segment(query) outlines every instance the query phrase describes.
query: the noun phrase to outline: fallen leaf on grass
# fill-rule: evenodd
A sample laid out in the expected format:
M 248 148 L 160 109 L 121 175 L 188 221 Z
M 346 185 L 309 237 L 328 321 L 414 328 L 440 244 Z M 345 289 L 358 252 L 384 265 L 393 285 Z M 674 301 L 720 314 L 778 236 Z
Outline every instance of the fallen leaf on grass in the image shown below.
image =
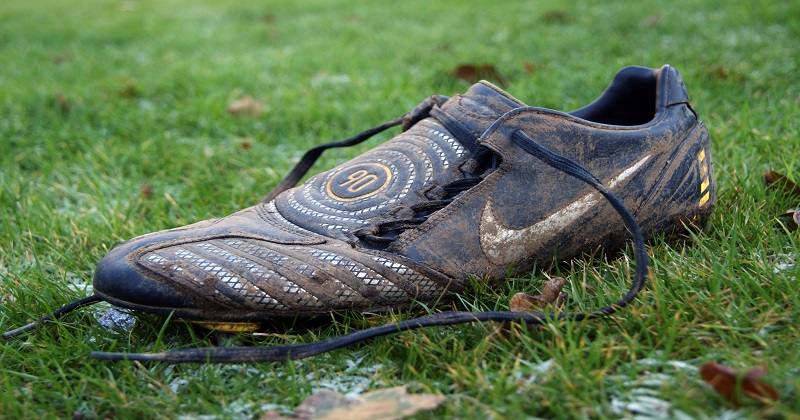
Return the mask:
M 745 75 L 735 70 L 732 70 L 720 64 L 715 63 L 705 69 L 706 74 L 714 78 L 724 80 L 731 79 L 738 82 L 741 82 L 745 81 Z
M 235 101 L 228 106 L 228 111 L 231 115 L 235 115 L 256 116 L 261 114 L 263 110 L 263 102 L 254 98 L 251 96 L 247 95 Z
M 554 277 L 545 282 L 542 287 L 542 292 L 538 295 L 529 295 L 525 293 L 517 293 L 509 300 L 509 309 L 514 312 L 533 312 L 542 310 L 549 306 L 554 305 L 559 306 L 566 302 L 567 294 L 562 292 L 564 286 L 566 282 L 562 277 Z M 505 321 L 499 324 L 490 338 L 495 336 L 506 337 L 511 330 L 511 322 Z
M 560 277 L 553 277 L 552 279 L 544 283 L 541 294 L 534 296 L 523 293 L 517 293 L 510 299 L 510 310 L 517 312 L 530 312 L 543 309 L 550 305 L 563 303 L 567 297 L 566 293 L 562 293 L 563 286 L 565 285 L 565 280 Z
M 122 85 L 117 91 L 117 96 L 124 98 L 134 98 L 139 97 L 140 93 L 135 81 L 131 80 L 127 80 L 122 83 Z
M 767 366 L 760 366 L 752 368 L 743 373 L 735 370 L 729 367 L 712 362 L 708 362 L 701 367 L 700 371 L 701 377 L 715 389 L 715 391 L 738 406 L 741 405 L 741 396 L 745 396 L 752 399 L 765 403 L 776 401 L 779 396 L 776 390 L 770 386 L 761 382 L 760 379 L 767 373 Z
M 323 420 L 345 419 L 349 420 L 386 419 L 397 419 L 414 414 L 418 412 L 433 409 L 447 399 L 443 396 L 424 394 L 408 394 L 404 386 L 366 392 L 357 396 L 346 396 L 330 390 L 322 390 L 312 395 L 295 408 L 294 417 L 283 417 L 275 411 L 267 412 L 260 420 L 280 420 L 284 419 Z
M 67 114 L 71 111 L 72 107 L 71 103 L 65 96 L 62 89 L 58 88 L 55 93 L 55 103 L 57 110 L 63 114 Z
M 657 26 L 661 20 L 661 16 L 657 14 L 654 14 L 649 16 L 645 19 L 640 22 L 640 26 L 646 28 L 651 28 Z
M 788 195 L 795 197 L 800 198 L 800 186 L 795 183 L 782 174 L 774 171 L 768 170 L 763 177 L 768 188 L 778 189 Z M 787 226 L 790 228 L 797 228 L 800 224 L 800 210 L 794 209 L 779 215 L 781 217 L 791 218 L 791 219 L 795 226 Z
M 59 64 L 70 61 L 72 60 L 72 56 L 69 54 L 58 54 L 51 57 L 51 61 L 55 64 Z
M 499 73 L 493 65 L 489 64 L 482 64 L 478 65 L 472 64 L 461 64 L 450 71 L 450 75 L 457 79 L 461 79 L 470 83 L 475 83 L 484 79 L 495 82 L 502 87 L 507 87 L 507 79 L 499 74 Z
M 532 73 L 538 70 L 540 66 L 538 64 L 531 62 L 523 62 L 523 67 L 526 73 Z
M 572 19 L 571 15 L 565 10 L 552 10 L 546 12 L 542 14 L 541 19 L 544 23 L 549 24 L 562 24 L 570 22 Z
M 774 171 L 769 170 L 764 174 L 764 179 L 767 186 L 771 188 L 779 188 L 787 194 L 800 198 L 800 186 L 793 182 L 784 175 Z
M 151 197 L 153 193 L 153 188 L 151 184 L 146 183 L 142 183 L 141 185 L 140 183 L 140 194 L 143 199 L 147 199 Z
M 800 209 L 792 209 L 794 210 L 789 210 L 777 216 L 783 218 L 787 218 L 791 220 L 791 223 L 787 224 L 787 228 L 791 230 L 800 227 Z

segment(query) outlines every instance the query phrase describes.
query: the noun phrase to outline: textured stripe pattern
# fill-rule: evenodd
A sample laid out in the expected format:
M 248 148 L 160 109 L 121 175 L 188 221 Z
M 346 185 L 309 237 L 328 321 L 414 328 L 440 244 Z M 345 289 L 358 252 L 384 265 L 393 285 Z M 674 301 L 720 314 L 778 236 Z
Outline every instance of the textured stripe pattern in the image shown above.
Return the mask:
M 257 310 L 268 310 L 273 313 L 317 313 L 324 311 L 387 306 L 400 307 L 416 299 L 428 302 L 437 299 L 444 291 L 444 286 L 415 271 L 409 266 L 383 258 L 355 252 L 347 246 L 340 245 L 314 246 L 288 246 L 250 238 L 223 238 L 162 248 L 143 255 L 138 264 L 190 289 L 212 291 L 211 299 L 224 306 Z

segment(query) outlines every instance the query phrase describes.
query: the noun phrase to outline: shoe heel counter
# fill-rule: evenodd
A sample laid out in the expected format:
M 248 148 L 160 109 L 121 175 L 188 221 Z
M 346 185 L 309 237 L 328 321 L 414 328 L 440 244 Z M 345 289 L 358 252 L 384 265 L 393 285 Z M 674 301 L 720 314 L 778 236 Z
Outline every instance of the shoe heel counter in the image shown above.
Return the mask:
M 709 133 L 704 124 L 700 121 L 678 149 L 656 184 L 637 212 L 637 218 L 644 231 L 670 231 L 681 230 L 689 226 L 701 227 L 706 223 L 716 204 L 716 185 L 711 154 Z

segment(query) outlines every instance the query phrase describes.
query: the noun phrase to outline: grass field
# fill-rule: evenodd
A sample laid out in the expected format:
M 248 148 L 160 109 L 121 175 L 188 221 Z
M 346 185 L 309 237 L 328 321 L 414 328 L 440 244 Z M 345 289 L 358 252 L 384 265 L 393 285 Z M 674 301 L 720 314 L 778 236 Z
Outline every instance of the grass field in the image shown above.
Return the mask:
M 3 0 L 0 9 L 0 330 L 14 329 L 70 301 L 89 295 L 94 266 L 111 247 L 133 236 L 223 215 L 253 204 L 280 180 L 309 146 L 346 137 L 407 112 L 431 93 L 454 94 L 469 87 L 449 74 L 459 64 L 491 64 L 507 81 L 507 91 L 531 105 L 570 111 L 594 99 L 622 66 L 673 64 L 681 73 L 697 110 L 710 129 L 719 193 L 717 210 L 706 229 L 686 241 L 652 244 L 654 280 L 631 307 L 608 320 L 555 325 L 505 340 L 488 338 L 495 325 L 470 325 L 410 332 L 298 362 L 204 366 L 101 362 L 87 358 L 92 350 L 142 352 L 238 343 L 257 345 L 308 342 L 395 318 L 352 315 L 324 327 L 251 337 L 224 337 L 150 315 L 136 315 L 133 327 L 108 327 L 108 304 L 74 313 L 33 333 L 0 342 L 0 417 L 253 418 L 273 409 L 286 414 L 318 389 L 330 389 L 349 394 L 406 384 L 411 392 L 442 394 L 448 401 L 427 415 L 467 418 L 576 417 L 631 417 L 788 418 L 800 413 L 800 307 L 797 258 L 800 235 L 777 216 L 800 205 L 800 198 L 765 189 L 762 176 L 770 168 L 800 182 L 800 3 L 793 1 L 724 1 L 592 2 L 587 0 L 522 2 L 222 1 Z M 536 293 L 548 274 L 567 277 L 570 310 L 592 309 L 614 301 L 628 285 L 629 257 L 611 261 L 585 259 L 554 270 L 511 279 L 500 290 L 481 287 L 460 297 L 457 308 L 471 310 L 503 309 L 514 292 Z M 698 368 L 709 360 L 742 369 L 764 364 L 770 369 L 765 379 L 782 397 L 771 405 L 747 399 L 740 408 L 715 393 L 700 377 Z M 391 133 L 358 148 L 327 153 L 313 171 L 328 168 L 390 137 Z M 228 105 L 247 94 L 264 103 L 260 116 L 230 115 Z

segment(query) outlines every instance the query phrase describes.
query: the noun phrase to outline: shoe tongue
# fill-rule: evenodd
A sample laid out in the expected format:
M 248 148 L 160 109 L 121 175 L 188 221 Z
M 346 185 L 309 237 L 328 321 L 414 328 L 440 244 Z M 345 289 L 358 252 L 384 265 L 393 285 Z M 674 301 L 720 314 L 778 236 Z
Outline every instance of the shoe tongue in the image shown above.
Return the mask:
M 489 82 L 482 81 L 471 86 L 464 94 L 454 96 L 440 108 L 465 125 L 478 136 L 484 132 L 498 117 L 515 108 L 526 106 L 523 102 L 519 101 Z
M 468 155 L 467 148 L 437 121 L 425 119 L 389 141 L 335 168 L 312 177 L 300 186 L 283 192 L 273 202 L 276 210 L 290 223 L 321 235 L 347 240 L 353 237 L 351 231 L 369 226 L 371 220 L 408 217 L 409 206 L 425 198 L 425 191 L 445 184 L 459 174 L 458 164 Z M 440 109 L 469 130 L 477 138 L 499 117 L 510 110 L 525 105 L 488 82 L 474 84 L 465 94 L 452 96 Z

